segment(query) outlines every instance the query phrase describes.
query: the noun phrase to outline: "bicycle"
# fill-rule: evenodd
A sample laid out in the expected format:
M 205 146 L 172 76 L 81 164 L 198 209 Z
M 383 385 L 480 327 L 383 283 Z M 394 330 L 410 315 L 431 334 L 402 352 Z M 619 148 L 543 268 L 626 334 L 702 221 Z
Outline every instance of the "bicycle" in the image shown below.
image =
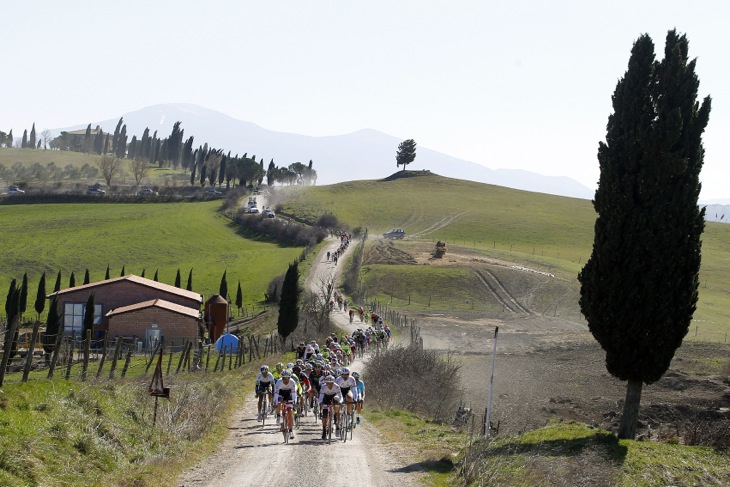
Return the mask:
M 264 395 L 262 403 L 261 413 L 262 429 L 265 425 L 265 422 L 267 417 L 268 409 L 268 401 L 266 392 L 263 392 Z
M 320 418 L 320 408 L 319 403 L 316 397 L 313 400 L 313 405 L 312 409 L 313 413 L 314 423 L 317 424 Z
M 293 409 L 293 405 L 292 401 L 287 401 L 283 403 L 282 412 L 281 431 L 284 437 L 285 444 L 289 443 L 290 436 L 290 432 L 292 429 L 292 425 L 289 419 L 289 410 Z
M 336 404 L 327 405 L 322 403 L 321 407 L 323 412 L 327 410 L 327 419 L 326 436 L 328 444 L 331 444 L 334 421 L 335 410 L 338 408 Z

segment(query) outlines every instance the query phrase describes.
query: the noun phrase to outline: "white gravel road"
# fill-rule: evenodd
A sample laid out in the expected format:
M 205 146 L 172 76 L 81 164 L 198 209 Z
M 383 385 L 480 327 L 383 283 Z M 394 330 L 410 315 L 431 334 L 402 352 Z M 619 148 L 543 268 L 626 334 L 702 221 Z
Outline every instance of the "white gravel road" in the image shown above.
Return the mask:
M 407 487 L 420 485 L 423 472 L 419 465 L 409 460 L 409 455 L 402 447 L 384 442 L 375 428 L 365 422 L 355 429 L 353 439 L 346 442 L 332 440 L 330 445 L 321 439 L 321 424 L 310 415 L 306 417 L 288 445 L 284 443 L 282 435 L 274 422 L 263 427 L 256 420 L 256 402 L 252 387 L 246 390 L 240 407 L 231 418 L 228 437 L 218 451 L 181 476 L 178 483 L 179 487 L 203 487 L 290 485 L 301 487 L 319 487 L 328 485 L 391 486 Z M 326 261 L 326 252 L 336 250 L 340 242 L 333 240 L 317 257 L 310 276 L 324 272 L 339 273 L 344 258 L 337 267 Z M 351 331 L 357 326 L 350 325 L 346 312 L 334 311 L 336 325 Z M 356 361 L 352 367 L 362 370 L 365 365 Z

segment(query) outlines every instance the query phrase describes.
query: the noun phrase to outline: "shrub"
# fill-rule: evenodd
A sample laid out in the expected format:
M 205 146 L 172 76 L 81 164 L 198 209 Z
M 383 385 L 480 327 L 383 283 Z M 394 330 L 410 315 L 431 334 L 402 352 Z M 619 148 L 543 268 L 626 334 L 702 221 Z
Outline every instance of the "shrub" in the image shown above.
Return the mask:
M 446 421 L 450 420 L 461 402 L 462 392 L 459 388 L 460 381 L 459 376 L 461 365 L 455 362 L 451 354 L 441 357 L 433 350 L 424 350 L 414 347 L 396 345 L 383 352 L 374 355 L 368 364 L 367 375 L 368 398 L 384 409 L 404 409 L 424 416 Z M 424 397 L 424 391 L 438 391 L 438 393 Z M 427 379 L 428 387 L 423 386 Z

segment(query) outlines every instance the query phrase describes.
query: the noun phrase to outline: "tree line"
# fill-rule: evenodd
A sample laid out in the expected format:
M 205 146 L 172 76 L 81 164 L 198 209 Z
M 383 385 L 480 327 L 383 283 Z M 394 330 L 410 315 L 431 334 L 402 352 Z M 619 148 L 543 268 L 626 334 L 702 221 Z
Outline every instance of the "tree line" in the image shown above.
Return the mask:
M 186 138 L 180 121 L 175 123 L 168 137 L 159 137 L 157 131 L 152 132 L 146 127 L 140 139 L 135 135 L 130 139 L 122 116 L 118 122 L 113 133 L 104 132 L 99 125 L 93 128 L 88 124 L 83 135 L 62 130 L 60 135 L 50 140 L 50 131 L 45 130 L 41 137 L 37 138 L 34 123 L 29 135 L 25 129 L 20 147 L 24 149 L 49 148 L 102 156 L 95 165 L 108 186 L 123 172 L 123 160 L 127 160 L 129 168 L 138 187 L 153 167 L 168 168 L 189 172 L 191 185 L 230 187 L 234 185 L 249 186 L 261 185 L 265 179 L 269 187 L 277 183 L 284 185 L 316 185 L 317 175 L 311 159 L 308 164 L 297 162 L 284 166 L 277 166 L 272 158 L 265 168 L 263 157 L 258 160 L 255 155 L 234 155 L 219 148 L 211 147 L 206 143 L 194 149 L 194 136 Z M 4 167 L 4 179 L 24 180 L 19 176 L 44 175 L 37 169 L 30 173 L 14 165 L 12 174 Z M 0 146 L 13 147 L 13 136 L 11 131 L 7 133 L 0 131 Z M 53 175 L 59 176 L 57 168 L 53 168 Z

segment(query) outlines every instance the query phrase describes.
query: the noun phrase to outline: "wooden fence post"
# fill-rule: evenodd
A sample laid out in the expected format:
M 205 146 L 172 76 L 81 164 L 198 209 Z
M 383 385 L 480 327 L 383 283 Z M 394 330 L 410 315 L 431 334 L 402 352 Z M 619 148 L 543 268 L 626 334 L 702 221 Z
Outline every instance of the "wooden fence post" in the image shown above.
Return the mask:
M 104 331 L 104 337 L 102 343 L 102 355 L 100 359 L 99 366 L 97 371 L 96 378 L 98 379 L 101 375 L 106 358 L 107 353 L 108 349 L 108 335 L 107 331 Z
M 52 379 L 54 374 L 59 352 L 63 342 L 63 326 L 60 326 L 57 334 L 54 349 L 52 354 L 50 366 L 49 365 L 48 379 Z
M 130 350 L 128 350 L 127 354 L 121 375 L 121 378 L 124 378 L 129 367 L 131 360 L 131 359 L 133 352 Z
M 70 349 L 65 377 L 65 380 L 69 380 L 70 378 L 73 361 L 73 356 L 76 334 L 76 330 L 73 330 L 70 345 Z
M 166 371 L 166 375 L 169 376 L 170 374 L 171 365 L 173 358 L 174 341 L 171 341 L 170 350 L 167 367 Z
M 29 346 L 28 353 L 23 375 L 22 382 L 27 382 L 29 373 L 32 366 L 32 360 L 34 352 L 36 342 L 38 338 L 38 333 L 40 325 L 40 321 L 36 321 L 33 328 L 32 336 L 32 340 Z
M 10 352 L 12 348 L 12 344 L 16 329 L 18 325 L 18 320 L 16 317 L 12 322 L 6 332 L 5 336 L 3 358 L 0 367 L 0 385 L 1 387 L 4 380 L 5 372 L 7 368 L 10 357 Z
M 176 374 L 180 372 L 183 363 L 185 358 L 186 353 L 188 349 L 189 343 L 186 339 L 183 343 L 183 349 L 181 350 L 181 354 L 179 358 L 178 363 L 176 370 Z
M 116 339 L 116 344 L 109 375 L 109 379 L 113 379 L 114 374 L 117 364 L 118 358 L 120 357 L 122 345 L 122 337 L 118 336 Z
M 85 381 L 87 376 L 90 354 L 91 334 L 91 330 L 87 330 L 86 337 L 85 342 L 84 340 L 83 361 L 81 379 L 83 381 Z

